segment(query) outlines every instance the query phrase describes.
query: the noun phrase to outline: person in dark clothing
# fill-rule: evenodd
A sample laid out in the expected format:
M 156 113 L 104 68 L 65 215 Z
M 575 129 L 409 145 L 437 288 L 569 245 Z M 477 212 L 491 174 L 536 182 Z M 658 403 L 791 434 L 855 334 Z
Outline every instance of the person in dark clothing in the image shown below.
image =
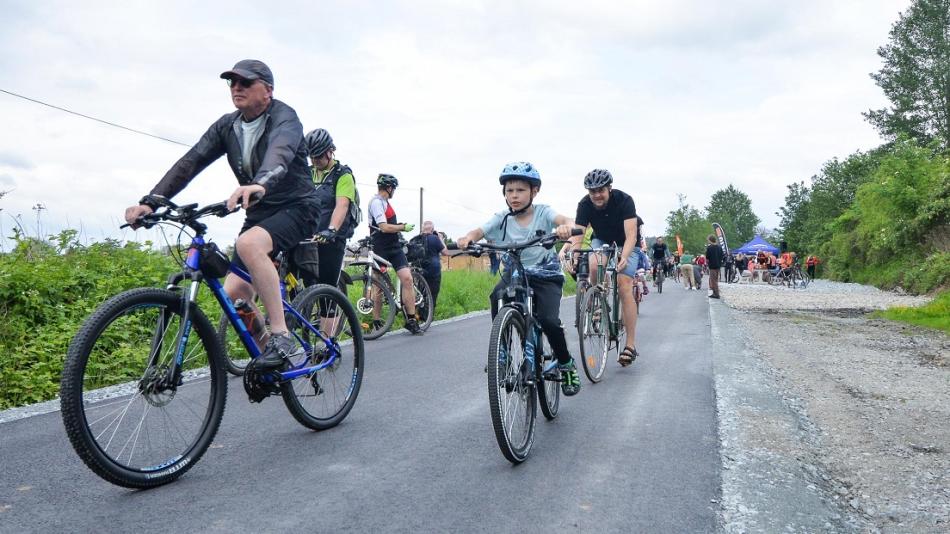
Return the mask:
M 318 196 L 317 231 L 312 241 L 298 245 L 294 252 L 294 260 L 301 269 L 301 274 L 306 286 L 325 284 L 336 287 L 342 270 L 346 242 L 354 233 L 358 218 L 359 196 L 355 186 L 355 179 L 350 168 L 335 159 L 336 146 L 330 134 L 324 129 L 315 129 L 304 136 L 312 164 L 310 174 Z
M 717 243 L 716 236 L 712 234 L 708 236 L 708 244 L 706 250 L 706 256 L 709 273 L 709 286 L 712 292 L 709 296 L 711 298 L 720 299 L 719 288 L 719 278 L 720 270 L 723 264 L 724 256 L 722 249 Z
M 653 268 L 653 277 L 656 278 L 656 271 L 658 268 L 662 269 L 665 267 L 666 259 L 669 254 L 668 248 L 664 241 L 664 237 L 658 237 L 652 246 Z
M 221 156 L 225 156 L 239 184 L 227 201 L 227 208 L 234 209 L 240 204 L 246 211 L 246 217 L 235 247 L 234 264 L 250 273 L 254 286 L 235 275 L 228 273 L 223 287 L 232 300 L 241 299 L 253 304 L 256 291 L 267 310 L 272 334 L 261 356 L 252 363 L 262 369 L 279 368 L 299 344 L 289 335 L 282 308 L 278 275 L 270 257 L 276 253 L 289 250 L 302 240 L 311 237 L 316 229 L 316 193 L 311 183 L 301 122 L 293 108 L 273 98 L 274 78 L 268 66 L 259 60 L 242 60 L 219 76 L 229 84 L 231 101 L 238 110 L 225 115 L 211 125 L 194 147 L 175 163 L 149 194 L 125 211 L 125 220 L 135 228 L 140 217 L 154 212 L 160 205 L 158 198 L 171 198 L 185 188 L 198 174 Z
M 428 283 L 432 295 L 433 305 L 433 313 L 436 308 L 441 285 L 441 255 L 449 256 L 448 250 L 440 235 L 434 231 L 434 225 L 432 221 L 424 221 L 422 227 L 422 234 L 424 237 L 424 243 L 427 255 L 430 259 L 429 264 L 424 270 L 424 278 Z

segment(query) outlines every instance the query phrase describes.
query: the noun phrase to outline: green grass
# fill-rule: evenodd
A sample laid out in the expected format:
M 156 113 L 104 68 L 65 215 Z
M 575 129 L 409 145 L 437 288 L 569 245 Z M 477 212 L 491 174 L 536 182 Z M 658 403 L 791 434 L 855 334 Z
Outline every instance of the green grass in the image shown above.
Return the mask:
M 875 313 L 875 316 L 941 330 L 950 335 L 950 290 L 946 290 L 925 306 L 913 308 L 907 307 L 897 307 Z
M 435 320 L 445 319 L 476 311 L 489 309 L 489 295 L 499 280 L 499 276 L 494 276 L 486 271 L 471 271 L 463 269 L 448 271 L 442 271 L 442 277 L 441 288 L 436 308 Z M 573 295 L 576 289 L 576 283 L 568 276 L 565 281 L 564 288 L 564 295 Z M 354 303 L 359 297 L 354 287 L 350 292 L 350 298 Z M 401 321 L 397 317 L 397 323 L 395 327 L 401 325 Z

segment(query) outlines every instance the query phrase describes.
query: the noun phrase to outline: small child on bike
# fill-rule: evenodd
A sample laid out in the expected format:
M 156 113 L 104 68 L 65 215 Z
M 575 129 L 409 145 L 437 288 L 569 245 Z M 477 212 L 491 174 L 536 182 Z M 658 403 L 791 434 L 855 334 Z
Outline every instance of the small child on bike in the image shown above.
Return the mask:
M 563 240 L 569 238 L 574 225 L 572 219 L 557 213 L 547 205 L 533 203 L 541 185 L 540 175 L 532 164 L 525 162 L 514 162 L 505 166 L 499 178 L 508 210 L 499 212 L 488 221 L 457 240 L 460 250 L 465 248 L 471 243 L 485 238 L 501 245 L 529 240 L 536 237 L 538 231 L 547 233 L 556 227 L 558 235 Z M 534 312 L 557 358 L 562 375 L 562 390 L 565 396 L 573 396 L 579 392 L 581 385 L 575 363 L 569 351 L 559 316 L 559 312 L 564 276 L 555 250 L 541 247 L 531 247 L 523 251 L 521 258 L 535 299 Z M 490 298 L 492 317 L 496 315 L 500 296 L 511 281 L 511 263 L 504 257 L 505 270 L 501 279 L 492 292 Z

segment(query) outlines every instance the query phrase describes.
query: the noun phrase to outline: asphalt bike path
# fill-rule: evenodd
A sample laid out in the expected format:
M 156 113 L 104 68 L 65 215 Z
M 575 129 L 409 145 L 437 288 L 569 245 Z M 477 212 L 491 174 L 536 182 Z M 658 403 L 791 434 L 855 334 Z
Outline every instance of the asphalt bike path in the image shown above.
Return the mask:
M 0 424 L 0 532 L 128 532 L 132 530 L 215 532 L 294 531 L 305 532 L 445 532 L 630 531 L 714 532 L 720 498 L 720 469 L 706 291 L 687 292 L 669 283 L 664 294 L 650 293 L 640 315 L 638 348 L 642 356 L 628 369 L 611 360 L 602 383 L 591 385 L 581 373 L 583 388 L 577 397 L 562 397 L 559 418 L 548 423 L 539 412 L 534 446 L 526 463 L 513 467 L 499 452 L 490 423 L 485 372 L 490 324 L 487 314 L 436 325 L 424 336 L 392 335 L 367 344 L 367 362 L 361 394 L 350 416 L 335 429 L 317 433 L 304 429 L 289 414 L 278 396 L 249 405 L 239 379 L 229 378 L 228 402 L 223 422 L 212 447 L 193 469 L 175 483 L 147 491 L 129 491 L 100 480 L 79 461 L 65 436 L 59 411 Z M 571 299 L 560 307 L 572 352 L 577 350 Z

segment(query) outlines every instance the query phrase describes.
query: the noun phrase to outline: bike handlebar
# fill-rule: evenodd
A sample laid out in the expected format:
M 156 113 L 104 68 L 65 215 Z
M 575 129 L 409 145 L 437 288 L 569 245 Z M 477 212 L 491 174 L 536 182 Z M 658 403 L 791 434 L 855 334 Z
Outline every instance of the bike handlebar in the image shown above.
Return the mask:
M 446 245 L 449 250 L 461 250 L 465 253 L 473 256 L 478 257 L 486 251 L 519 252 L 524 249 L 532 246 L 539 245 L 548 248 L 552 247 L 559 239 L 556 233 L 546 233 L 525 241 L 507 244 L 499 245 L 488 243 L 469 243 L 465 249 L 460 249 L 457 244 Z M 585 229 L 577 228 L 573 228 L 571 232 L 571 236 L 583 235 Z
M 188 226 L 199 232 L 204 232 L 208 227 L 196 221 L 199 219 L 211 215 L 219 217 L 224 217 L 239 210 L 240 204 L 230 211 L 227 207 L 227 200 L 211 204 L 198 208 L 198 204 L 194 203 L 181 206 L 164 197 L 156 195 L 149 195 L 148 199 L 159 207 L 152 213 L 141 216 L 136 220 L 136 225 L 148 229 L 161 222 L 166 221 L 174 222 Z M 129 227 L 133 225 L 127 223 L 120 226 L 120 228 Z M 252 198 L 260 198 L 261 194 L 254 194 Z

